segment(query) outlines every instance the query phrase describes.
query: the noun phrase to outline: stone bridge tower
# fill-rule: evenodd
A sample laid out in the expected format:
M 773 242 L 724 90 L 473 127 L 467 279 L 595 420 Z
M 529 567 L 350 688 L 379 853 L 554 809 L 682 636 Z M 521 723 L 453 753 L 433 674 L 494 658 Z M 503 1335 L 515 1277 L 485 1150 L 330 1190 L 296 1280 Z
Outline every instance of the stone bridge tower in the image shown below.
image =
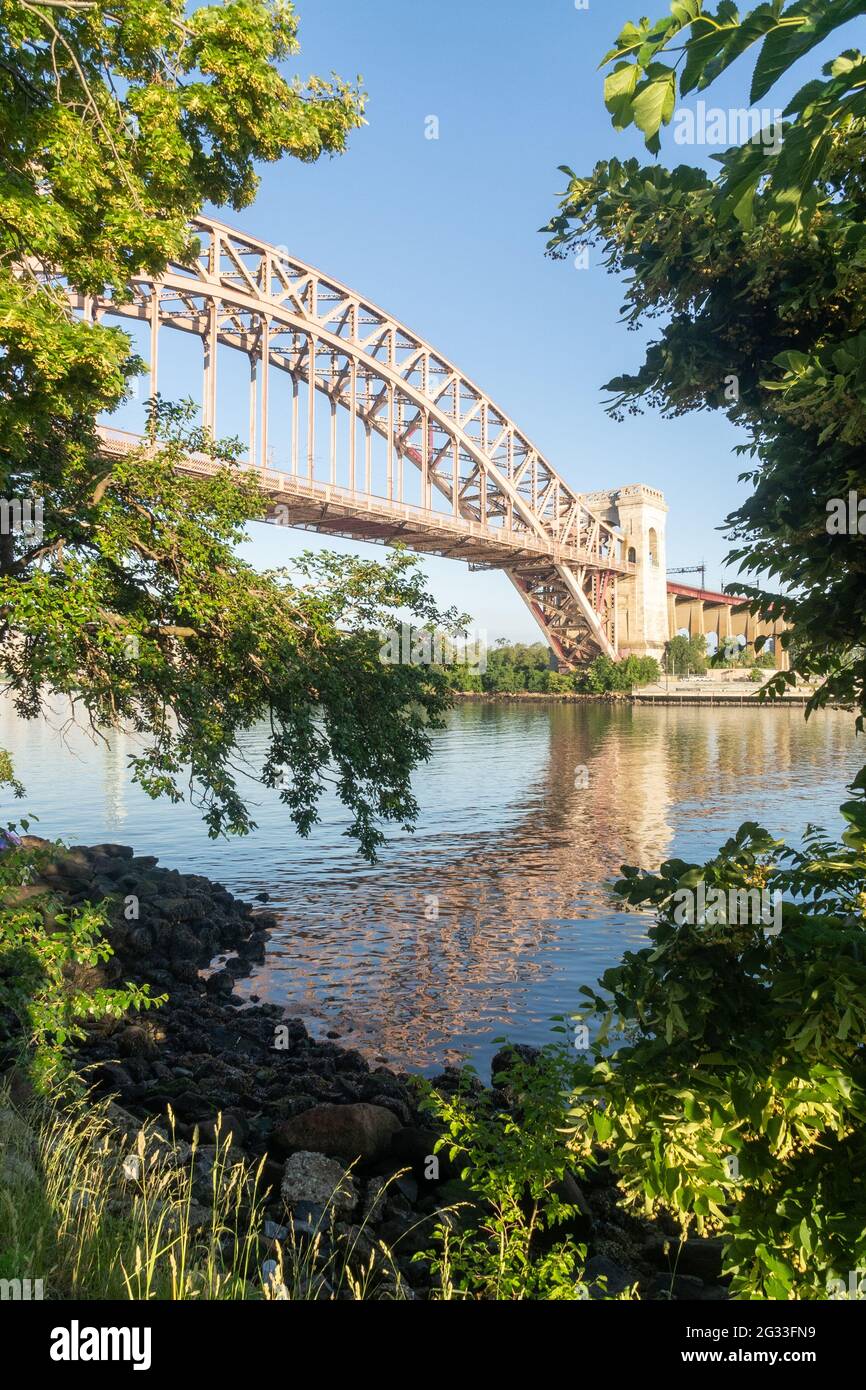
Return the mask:
M 626 558 L 636 564 L 635 575 L 619 579 L 617 613 L 618 647 L 621 656 L 646 655 L 661 659 L 669 633 L 666 558 L 666 520 L 668 508 L 661 492 L 645 485 L 638 484 L 583 495 L 584 502 L 605 520 L 619 527 L 623 533 Z

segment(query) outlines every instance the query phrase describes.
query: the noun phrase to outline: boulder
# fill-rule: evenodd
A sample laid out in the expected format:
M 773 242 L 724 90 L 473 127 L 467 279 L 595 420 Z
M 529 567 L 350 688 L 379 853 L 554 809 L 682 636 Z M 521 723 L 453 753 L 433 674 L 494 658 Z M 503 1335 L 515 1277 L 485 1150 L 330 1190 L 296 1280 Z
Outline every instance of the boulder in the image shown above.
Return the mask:
M 565 1227 L 571 1235 L 583 1240 L 589 1240 L 594 1232 L 594 1221 L 592 1211 L 582 1190 L 575 1177 L 570 1171 L 566 1170 L 562 1181 L 554 1186 L 553 1191 L 562 1201 L 575 1209 L 574 1215 L 565 1223 Z
M 321 1104 L 283 1121 L 274 1132 L 274 1144 L 284 1152 L 309 1151 L 341 1158 L 347 1161 L 375 1161 L 388 1151 L 393 1135 L 401 1128 L 399 1120 L 389 1109 L 366 1103 L 349 1104 Z
M 713 1282 L 719 1279 L 722 1273 L 722 1262 L 724 1242 L 720 1237 L 701 1238 L 693 1236 L 686 1241 L 675 1255 L 677 1274 L 693 1276 L 708 1282 Z
M 324 1208 L 330 1207 L 334 1212 L 351 1212 L 357 1204 L 358 1194 L 354 1183 L 340 1164 L 318 1152 L 299 1151 L 293 1154 L 285 1163 L 280 1193 L 287 1205 L 294 1208 L 300 1204 L 311 1204 Z
M 412 1117 L 411 1111 L 405 1100 L 391 1096 L 379 1094 L 371 1097 L 369 1104 L 374 1107 L 379 1107 L 391 1111 L 397 1118 L 402 1126 L 410 1125 Z
M 645 1299 L 665 1301 L 671 1300 L 686 1301 L 703 1298 L 705 1288 L 704 1281 L 694 1276 L 685 1275 L 657 1274 L 642 1295 Z
M 541 1053 L 539 1048 L 526 1044 L 507 1044 L 494 1055 L 491 1062 L 491 1078 L 493 1086 L 516 1065 L 520 1063 L 534 1065 L 540 1057 Z
M 400 1129 L 394 1136 L 388 1157 L 399 1166 L 409 1168 L 423 1190 L 429 1186 L 459 1175 L 461 1166 L 459 1162 L 452 1164 L 449 1158 L 447 1145 L 436 1153 L 435 1146 L 440 1135 L 434 1130 L 411 1124 Z
M 232 993 L 234 982 L 232 976 L 223 971 L 218 971 L 207 977 L 205 984 L 207 993 L 212 996 L 226 996 Z
M 587 1261 L 584 1277 L 589 1289 L 589 1295 L 592 1300 L 604 1300 L 623 1292 L 637 1281 L 636 1276 L 632 1276 L 618 1263 L 604 1255 L 595 1255 Z
M 142 1024 L 130 1024 L 121 1030 L 117 1037 L 118 1050 L 126 1057 L 154 1057 L 159 1055 L 159 1031 Z

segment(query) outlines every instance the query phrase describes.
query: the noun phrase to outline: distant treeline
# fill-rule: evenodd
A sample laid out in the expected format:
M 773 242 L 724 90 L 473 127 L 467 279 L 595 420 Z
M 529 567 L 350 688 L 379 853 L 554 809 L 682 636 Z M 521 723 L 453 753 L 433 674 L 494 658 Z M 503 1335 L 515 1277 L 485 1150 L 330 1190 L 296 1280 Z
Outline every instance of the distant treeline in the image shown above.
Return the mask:
M 617 662 L 601 655 L 588 668 L 568 674 L 550 669 L 549 648 L 543 643 L 510 645 L 502 642 L 488 651 L 486 669 L 482 672 L 467 665 L 453 665 L 444 669 L 453 689 L 466 692 L 511 693 L 523 692 L 564 694 L 569 693 L 598 694 L 617 691 L 627 691 L 659 679 L 661 673 L 659 663 L 653 658 L 630 657 Z

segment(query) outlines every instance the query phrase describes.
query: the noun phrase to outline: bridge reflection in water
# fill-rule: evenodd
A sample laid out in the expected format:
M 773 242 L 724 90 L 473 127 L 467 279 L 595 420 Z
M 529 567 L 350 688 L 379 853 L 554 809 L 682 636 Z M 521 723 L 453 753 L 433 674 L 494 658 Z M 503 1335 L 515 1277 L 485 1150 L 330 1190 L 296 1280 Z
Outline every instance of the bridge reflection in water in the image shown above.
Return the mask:
M 503 1031 L 526 1042 L 548 1040 L 550 1015 L 578 1007 L 578 989 L 643 940 L 648 918 L 619 911 L 606 886 L 624 862 L 652 868 L 675 852 L 699 859 L 712 853 L 743 819 L 761 816 L 774 831 L 798 838 L 808 820 L 834 821 L 846 764 L 857 770 L 849 720 L 831 713 L 806 726 L 801 711 L 649 710 L 598 706 L 472 706 L 458 711 L 421 783 L 425 809 L 417 838 L 387 852 L 377 871 L 357 871 L 331 842 L 323 863 L 309 855 L 305 872 L 273 891 L 281 920 L 266 964 L 245 989 L 280 1003 L 370 1055 L 415 1068 L 433 1070 L 467 1052 L 483 1065 Z M 576 769 L 588 769 L 588 786 L 581 788 Z

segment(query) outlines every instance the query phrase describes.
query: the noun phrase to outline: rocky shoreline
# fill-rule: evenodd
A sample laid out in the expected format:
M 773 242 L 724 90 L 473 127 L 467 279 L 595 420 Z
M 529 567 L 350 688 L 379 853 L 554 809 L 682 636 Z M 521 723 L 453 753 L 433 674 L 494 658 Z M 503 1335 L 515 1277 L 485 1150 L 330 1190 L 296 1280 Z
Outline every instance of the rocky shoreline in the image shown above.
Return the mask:
M 219 1115 L 222 1135 L 232 1132 L 232 1152 L 263 1163 L 272 1238 L 284 1238 L 290 1221 L 297 1237 L 315 1230 L 330 1192 L 343 1185 L 334 1218 L 351 1237 L 366 1222 L 359 1246 L 379 1239 L 393 1250 L 400 1272 L 418 1298 L 430 1289 L 430 1267 L 411 1257 L 430 1248 L 438 1212 L 472 1196 L 440 1151 L 438 1165 L 429 1163 L 438 1134 L 420 1108 L 413 1077 L 370 1064 L 359 1052 L 310 1036 L 303 1023 L 268 1003 L 246 1004 L 234 991 L 235 982 L 263 959 L 274 916 L 236 899 L 225 887 L 204 877 L 161 868 L 153 856 L 137 856 L 127 845 L 76 846 L 51 859 L 28 894 L 50 889 L 65 903 L 110 900 L 112 958 L 79 981 L 83 988 L 131 980 L 170 997 L 162 1008 L 118 1024 L 94 1026 L 77 1059 L 98 1095 L 114 1097 L 128 1125 L 154 1118 L 165 1125 L 170 1107 L 179 1139 L 188 1143 L 197 1127 L 201 1146 L 213 1145 Z M 615 1185 L 602 1167 L 591 1185 L 570 1180 L 564 1198 L 579 1209 L 570 1233 L 589 1246 L 589 1280 L 606 1278 L 608 1295 L 637 1284 L 642 1298 L 717 1299 L 728 1296 L 719 1276 L 721 1250 L 715 1240 L 690 1240 L 681 1252 L 662 1226 L 641 1221 L 622 1210 Z M 458 1070 L 448 1069 L 432 1084 L 451 1092 L 462 1082 Z M 497 1102 L 508 1103 L 495 1086 L 508 1058 L 502 1052 L 494 1059 L 492 1085 Z

